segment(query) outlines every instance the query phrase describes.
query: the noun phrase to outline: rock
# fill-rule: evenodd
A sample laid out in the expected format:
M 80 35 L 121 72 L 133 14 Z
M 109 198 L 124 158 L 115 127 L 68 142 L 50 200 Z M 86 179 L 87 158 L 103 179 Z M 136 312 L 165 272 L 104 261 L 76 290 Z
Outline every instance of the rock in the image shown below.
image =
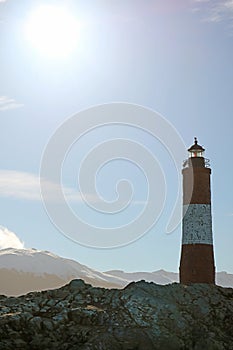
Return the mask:
M 47 350 L 59 349 L 66 350 L 157 350 L 193 349 L 218 350 L 233 349 L 233 290 L 210 285 L 201 284 L 186 286 L 175 283 L 170 285 L 162 286 L 142 281 L 130 284 L 122 290 L 111 290 L 91 287 L 80 280 L 74 280 L 67 285 L 57 290 L 32 293 L 16 298 L 2 298 L 0 302 L 0 349 Z
M 46 319 L 42 321 L 42 327 L 47 330 L 50 331 L 52 331 L 54 327 L 54 322 L 53 322 L 50 320 Z
M 14 342 L 13 342 L 16 349 L 24 349 L 27 345 L 25 341 L 21 339 L 15 339 Z
M 36 316 L 29 320 L 29 326 L 33 329 L 35 333 L 39 333 L 41 330 L 42 321 L 41 317 Z
M 86 285 L 85 282 L 83 280 L 79 279 L 74 279 L 76 280 L 72 280 L 68 285 L 69 289 L 71 292 L 75 292 L 81 289 L 83 289 L 87 287 L 87 283 Z

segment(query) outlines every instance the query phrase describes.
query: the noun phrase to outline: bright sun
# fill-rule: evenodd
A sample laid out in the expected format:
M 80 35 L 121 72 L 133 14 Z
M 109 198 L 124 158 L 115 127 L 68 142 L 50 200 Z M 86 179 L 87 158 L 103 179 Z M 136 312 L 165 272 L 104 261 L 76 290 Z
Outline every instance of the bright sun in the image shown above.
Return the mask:
M 37 50 L 42 54 L 49 57 L 56 58 L 65 57 L 71 54 L 76 49 L 78 38 L 78 22 L 70 12 L 66 8 L 48 5 L 44 5 L 34 10 L 30 15 L 25 27 L 26 35 L 28 39 Z

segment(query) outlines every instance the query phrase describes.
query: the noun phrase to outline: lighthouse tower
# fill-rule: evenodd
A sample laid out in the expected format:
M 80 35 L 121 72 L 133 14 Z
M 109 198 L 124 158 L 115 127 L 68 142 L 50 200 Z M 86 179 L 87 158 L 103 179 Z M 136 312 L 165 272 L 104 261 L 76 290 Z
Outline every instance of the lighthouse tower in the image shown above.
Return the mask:
M 180 283 L 184 284 L 197 283 L 204 283 L 215 284 L 215 270 L 213 244 L 211 209 L 211 201 L 210 178 L 211 170 L 209 167 L 208 160 L 203 157 L 205 149 L 198 144 L 197 138 L 195 138 L 194 144 L 188 149 L 189 153 L 189 158 L 184 162 L 184 166 L 182 171 L 183 177 L 183 211 L 182 234 L 182 244 L 180 266 Z

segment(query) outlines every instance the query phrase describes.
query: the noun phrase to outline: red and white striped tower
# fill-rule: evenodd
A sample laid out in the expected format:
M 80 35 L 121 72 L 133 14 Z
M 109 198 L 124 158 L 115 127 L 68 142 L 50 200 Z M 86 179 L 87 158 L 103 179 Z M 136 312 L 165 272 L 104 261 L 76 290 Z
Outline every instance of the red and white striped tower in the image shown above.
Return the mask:
M 180 264 L 180 283 L 184 284 L 197 283 L 204 283 L 215 284 L 215 270 L 213 244 L 211 208 L 211 198 L 210 179 L 211 169 L 209 168 L 208 161 L 203 156 L 204 148 L 198 144 L 196 137 L 195 142 L 188 150 L 190 155 L 187 161 L 184 162 L 184 167 L 182 171 L 183 177 L 183 213 L 184 213 L 182 225 L 182 244 Z

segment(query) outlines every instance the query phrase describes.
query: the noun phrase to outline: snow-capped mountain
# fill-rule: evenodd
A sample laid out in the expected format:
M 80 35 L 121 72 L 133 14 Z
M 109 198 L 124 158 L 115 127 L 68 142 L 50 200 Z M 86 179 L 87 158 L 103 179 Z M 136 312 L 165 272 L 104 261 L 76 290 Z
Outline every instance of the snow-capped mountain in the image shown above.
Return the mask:
M 15 296 L 27 293 L 31 291 L 38 291 L 57 288 L 62 286 L 74 279 L 80 278 L 94 286 L 110 288 L 122 288 L 132 281 L 144 280 L 149 282 L 153 282 L 157 284 L 166 284 L 178 282 L 178 274 L 173 272 L 169 272 L 162 270 L 151 272 L 138 272 L 128 273 L 123 271 L 115 270 L 104 272 L 100 272 L 79 263 L 73 260 L 60 257 L 48 251 L 39 251 L 35 249 L 25 249 L 7 248 L 0 251 L 0 294 L 4 294 L 10 296 Z M 233 275 L 225 272 L 218 272 L 216 278 L 217 284 L 226 287 L 233 287 Z
M 115 287 L 118 288 L 125 286 L 127 282 L 118 277 L 113 276 L 94 270 L 73 260 L 63 258 L 47 251 L 39 251 L 35 249 L 22 249 L 9 248 L 0 250 L 0 294 L 13 295 L 20 295 L 32 291 L 57 288 L 67 283 L 73 279 L 78 278 L 82 279 L 87 283 L 89 283 L 95 286 L 111 288 Z

